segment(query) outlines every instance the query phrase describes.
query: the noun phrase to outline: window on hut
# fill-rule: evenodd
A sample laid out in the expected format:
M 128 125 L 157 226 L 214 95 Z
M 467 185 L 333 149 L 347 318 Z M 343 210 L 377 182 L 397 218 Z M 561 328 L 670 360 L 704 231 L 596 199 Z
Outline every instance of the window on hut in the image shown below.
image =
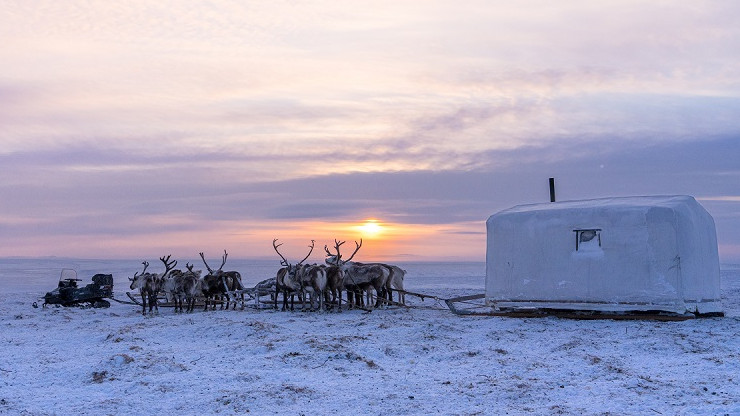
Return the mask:
M 576 238 L 576 251 L 601 251 L 601 229 L 597 228 L 593 228 L 591 229 L 577 229 L 573 230 L 575 234 Z

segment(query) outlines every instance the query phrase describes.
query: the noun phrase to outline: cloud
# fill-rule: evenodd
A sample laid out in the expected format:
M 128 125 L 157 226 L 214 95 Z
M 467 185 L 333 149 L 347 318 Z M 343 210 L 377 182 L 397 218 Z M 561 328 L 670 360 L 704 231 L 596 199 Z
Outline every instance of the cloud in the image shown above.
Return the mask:
M 128 2 L 112 5 L 40 0 L 31 4 L 12 1 L 0 4 L 2 134 L 0 185 L 0 225 L 16 236 L 35 234 L 34 223 L 49 235 L 106 235 L 132 250 L 146 238 L 161 232 L 171 241 L 214 241 L 244 231 L 355 220 L 371 216 L 461 236 L 477 235 L 470 225 L 501 208 L 548 199 L 546 177 L 557 177 L 559 198 L 575 199 L 617 194 L 686 193 L 698 195 L 719 214 L 718 224 L 735 225 L 727 208 L 735 194 L 740 107 L 738 5 L 730 2 L 694 2 L 680 5 L 631 1 L 548 3 L 532 0 L 524 3 L 428 1 L 423 4 L 385 1 L 369 5 L 352 2 L 274 2 L 255 4 L 232 2 Z

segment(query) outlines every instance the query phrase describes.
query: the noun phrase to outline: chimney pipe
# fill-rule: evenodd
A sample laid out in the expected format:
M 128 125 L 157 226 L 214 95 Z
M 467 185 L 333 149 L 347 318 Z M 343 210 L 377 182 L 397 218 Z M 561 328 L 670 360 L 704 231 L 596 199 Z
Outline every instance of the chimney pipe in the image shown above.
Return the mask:
M 549 178 L 550 199 L 550 202 L 554 202 L 556 201 L 555 196 L 555 182 L 553 177 Z

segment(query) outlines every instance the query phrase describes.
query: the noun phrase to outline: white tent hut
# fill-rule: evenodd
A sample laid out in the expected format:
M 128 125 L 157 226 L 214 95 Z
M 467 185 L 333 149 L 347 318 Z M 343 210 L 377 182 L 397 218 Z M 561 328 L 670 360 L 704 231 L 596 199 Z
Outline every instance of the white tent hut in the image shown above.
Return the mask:
M 493 215 L 487 221 L 487 246 L 486 303 L 498 310 L 581 310 L 613 313 L 655 311 L 675 313 L 721 314 L 719 264 L 715 224 L 709 213 L 690 196 L 652 196 L 612 198 L 516 206 Z

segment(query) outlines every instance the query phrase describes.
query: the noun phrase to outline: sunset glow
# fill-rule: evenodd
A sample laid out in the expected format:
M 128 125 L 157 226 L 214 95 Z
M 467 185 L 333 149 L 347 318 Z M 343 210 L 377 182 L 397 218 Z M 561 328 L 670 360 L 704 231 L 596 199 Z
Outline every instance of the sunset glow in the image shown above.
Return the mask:
M 362 225 L 357 227 L 363 236 L 363 238 L 379 238 L 383 231 L 383 227 L 378 221 L 373 219 L 366 220 Z

